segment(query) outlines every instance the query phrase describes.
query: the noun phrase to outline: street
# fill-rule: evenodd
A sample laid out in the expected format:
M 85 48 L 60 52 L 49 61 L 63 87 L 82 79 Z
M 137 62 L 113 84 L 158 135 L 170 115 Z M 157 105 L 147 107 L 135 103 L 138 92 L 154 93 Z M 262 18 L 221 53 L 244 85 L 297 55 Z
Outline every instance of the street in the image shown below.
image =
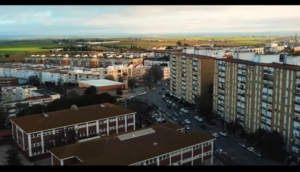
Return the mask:
M 213 144 L 219 149 L 222 149 L 226 152 L 238 162 L 243 165 L 278 165 L 278 164 L 269 159 L 265 158 L 261 158 L 244 148 L 238 145 L 238 138 L 233 138 L 230 134 L 227 138 L 220 135 Z M 168 87 L 165 86 L 166 81 L 156 85 L 156 91 L 152 92 L 147 92 L 149 93 L 139 96 L 138 95 L 138 99 L 146 99 L 149 103 L 153 103 L 164 110 L 172 115 L 179 111 L 172 107 L 172 109 L 167 108 L 168 103 L 163 100 L 161 96 L 165 94 Z M 222 131 L 220 127 L 214 126 L 210 126 L 206 124 L 206 126 L 209 126 L 209 129 L 204 129 L 200 128 L 200 124 L 203 123 L 196 120 L 193 115 L 197 113 L 188 108 L 190 114 L 183 113 L 184 115 L 177 117 L 176 124 L 185 119 L 189 119 L 191 123 L 187 125 L 190 125 L 191 130 L 198 131 L 211 135 L 213 133 L 218 133 Z M 169 121 L 174 122 L 169 118 L 165 115 L 163 117 Z M 162 88 L 166 88 L 163 91 Z M 159 94 L 160 91 L 163 94 Z

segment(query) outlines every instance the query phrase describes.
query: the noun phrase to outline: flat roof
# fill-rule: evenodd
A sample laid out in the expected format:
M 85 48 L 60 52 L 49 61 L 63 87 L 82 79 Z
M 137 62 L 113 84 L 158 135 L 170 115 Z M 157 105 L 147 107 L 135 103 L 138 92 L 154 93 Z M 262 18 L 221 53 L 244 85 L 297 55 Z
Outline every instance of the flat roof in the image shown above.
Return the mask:
M 47 95 L 57 95 L 58 93 L 53 92 L 49 90 L 43 89 L 36 89 L 38 90 L 33 90 L 33 92 L 36 92 L 40 94 Z
M 161 155 L 175 151 L 186 147 L 205 142 L 211 140 L 215 139 L 211 136 L 203 133 L 197 132 L 183 133 L 167 127 L 163 125 L 157 125 L 150 128 L 138 130 L 124 134 L 116 135 L 88 141 L 76 143 L 71 145 L 55 148 L 50 150 L 50 152 L 60 159 L 76 157 L 82 161 L 84 161 L 73 165 L 129 165 L 145 160 Z M 144 133 L 139 136 L 126 139 L 122 141 L 119 137 L 126 135 L 134 134 L 136 133 Z
M 78 110 L 76 111 L 69 109 L 51 112 L 47 112 L 49 117 L 44 117 L 43 113 L 32 115 L 24 116 L 22 117 L 12 118 L 11 121 L 23 129 L 26 133 L 30 133 L 40 131 L 57 128 L 70 125 L 83 123 L 100 119 L 113 117 L 122 115 L 127 114 L 133 113 L 135 112 L 113 104 L 107 103 L 103 103 L 104 107 L 101 107 L 98 103 L 98 105 L 87 106 L 83 107 L 78 107 Z
M 97 87 L 109 86 L 118 85 L 123 85 L 124 83 L 114 81 L 105 79 L 96 79 L 98 80 L 93 80 L 81 81 L 77 81 L 80 83 L 89 85 Z

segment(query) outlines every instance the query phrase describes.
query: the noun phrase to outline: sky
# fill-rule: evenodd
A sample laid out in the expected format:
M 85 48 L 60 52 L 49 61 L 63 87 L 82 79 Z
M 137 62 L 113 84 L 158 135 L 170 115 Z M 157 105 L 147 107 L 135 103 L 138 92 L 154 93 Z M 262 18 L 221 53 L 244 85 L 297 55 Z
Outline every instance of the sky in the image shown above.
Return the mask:
M 0 6 L 0 35 L 99 35 L 103 36 L 107 35 L 146 34 L 152 35 L 173 34 L 190 34 L 213 33 L 225 33 L 229 32 L 248 33 L 271 32 L 291 32 L 295 33 L 300 30 L 300 6 L 204 6 L 94 6 L 29 6 Z

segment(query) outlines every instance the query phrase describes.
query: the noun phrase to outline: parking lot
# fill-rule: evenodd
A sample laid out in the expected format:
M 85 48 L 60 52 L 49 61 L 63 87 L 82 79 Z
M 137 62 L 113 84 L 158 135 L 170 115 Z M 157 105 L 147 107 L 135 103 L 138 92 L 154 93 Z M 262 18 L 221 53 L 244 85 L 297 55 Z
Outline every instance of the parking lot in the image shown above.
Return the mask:
M 163 114 L 163 118 L 171 122 L 179 123 L 187 119 L 191 122 L 189 124 L 190 130 L 199 131 L 207 134 L 212 135 L 212 133 L 218 133 L 223 130 L 218 125 L 214 126 L 209 126 L 208 124 L 204 124 L 208 127 L 205 129 L 201 128 L 200 125 L 206 122 L 201 122 L 194 118 L 196 112 L 188 108 L 189 113 L 183 113 L 177 117 L 175 122 L 173 119 L 175 112 L 181 111 L 176 109 L 173 107 L 169 108 L 166 106 L 171 105 L 162 99 L 162 97 L 167 91 L 165 91 L 169 88 L 165 86 L 166 81 L 156 85 L 156 91 L 152 92 L 148 92 L 147 94 L 136 97 L 139 99 L 147 100 L 147 102 L 154 104 L 161 109 L 167 113 Z M 221 149 L 226 152 L 227 152 L 228 156 L 233 157 L 239 164 L 246 165 L 278 165 L 278 164 L 269 159 L 260 157 L 242 147 L 237 143 L 244 141 L 233 137 L 229 134 L 227 137 L 219 136 L 214 143 L 216 149 Z M 169 113 L 173 116 L 171 118 L 165 115 Z M 176 105 L 180 109 L 180 105 Z

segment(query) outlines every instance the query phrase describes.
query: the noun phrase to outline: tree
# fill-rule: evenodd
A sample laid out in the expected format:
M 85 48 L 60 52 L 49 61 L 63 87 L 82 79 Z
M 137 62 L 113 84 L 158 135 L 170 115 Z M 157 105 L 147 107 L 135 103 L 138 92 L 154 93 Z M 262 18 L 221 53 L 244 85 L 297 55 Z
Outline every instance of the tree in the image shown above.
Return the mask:
M 142 76 L 143 82 L 144 82 L 145 90 L 147 86 L 150 90 L 151 89 L 153 80 L 154 80 L 152 75 L 148 73 L 148 70 L 147 73 Z
M 111 75 L 107 75 L 104 79 L 110 80 L 114 81 L 114 77 Z
M 178 40 L 176 44 L 178 45 L 176 46 L 182 46 L 182 44 L 180 40 Z
M 17 148 L 14 143 L 12 145 L 11 143 L 11 148 L 10 148 L 6 151 L 6 155 L 8 155 L 4 158 L 5 160 L 4 164 L 5 163 L 8 166 L 21 166 L 23 165 L 21 161 L 22 161 L 20 155 L 19 157 L 19 152 Z
M 95 86 L 91 86 L 85 90 L 84 95 L 96 95 L 97 93 L 97 88 Z
M 66 145 L 72 144 L 76 143 L 76 142 L 78 139 L 78 137 L 75 129 L 68 128 L 64 130 L 64 138 Z
M 19 102 L 15 104 L 15 106 L 17 110 L 17 112 L 21 112 L 20 111 L 29 107 L 29 103 L 23 103 Z
M 0 130 L 5 129 L 6 129 L 6 122 L 9 114 L 7 112 L 3 107 L 0 107 Z
M 131 90 L 132 93 L 135 86 L 136 80 L 134 78 L 130 78 L 128 81 L 128 85 Z
M 40 80 L 37 75 L 33 75 L 29 77 L 27 83 L 28 84 L 36 87 L 40 86 Z
M 146 73 L 146 75 L 151 75 L 147 78 L 151 78 L 151 80 L 149 81 L 156 83 L 159 81 L 161 81 L 163 78 L 163 71 L 161 67 L 157 65 L 153 65 Z

